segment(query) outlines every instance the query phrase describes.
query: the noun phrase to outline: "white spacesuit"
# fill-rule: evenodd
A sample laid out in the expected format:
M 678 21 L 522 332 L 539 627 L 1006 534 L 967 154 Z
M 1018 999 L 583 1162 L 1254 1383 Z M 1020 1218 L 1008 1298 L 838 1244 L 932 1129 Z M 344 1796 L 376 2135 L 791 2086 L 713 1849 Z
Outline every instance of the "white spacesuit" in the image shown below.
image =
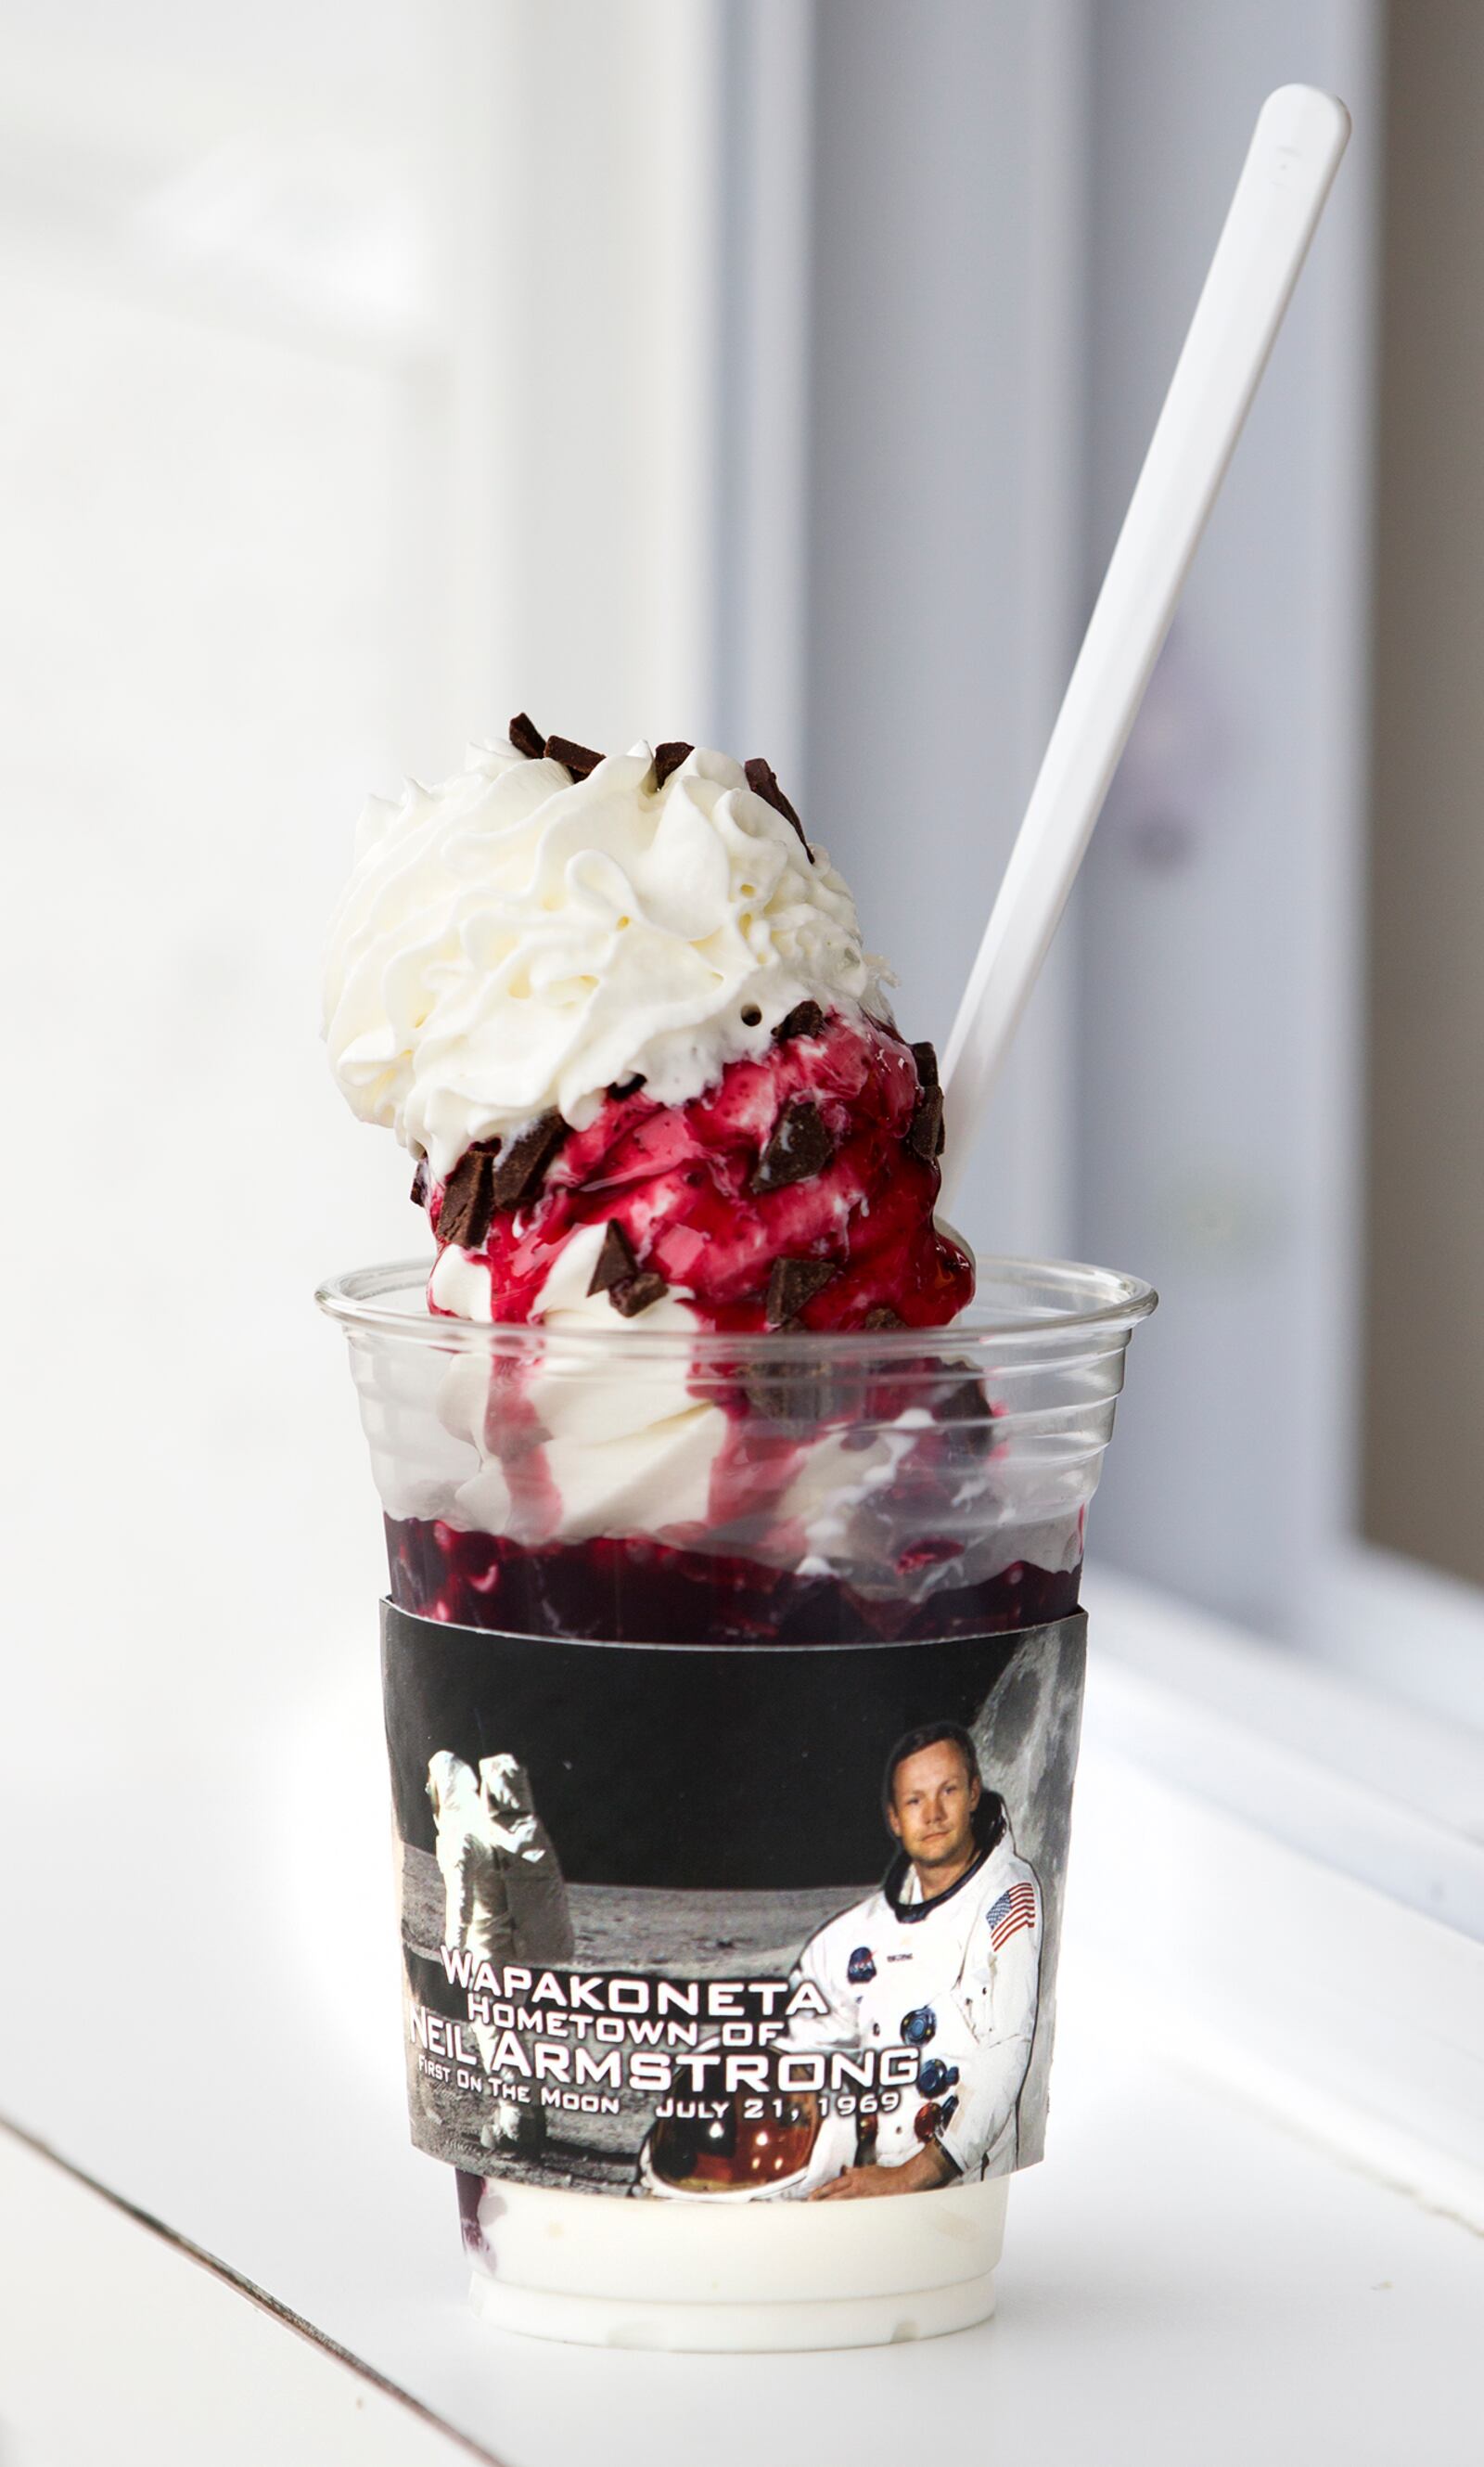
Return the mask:
M 516 1958 L 510 1917 L 505 1890 L 501 1851 L 492 1838 L 488 1813 L 477 1776 L 462 1759 L 444 1750 L 430 1759 L 427 1787 L 436 1829 L 436 1855 L 444 1885 L 445 1906 L 442 1940 L 450 1946 L 467 1947 L 497 1965 Z
M 513 1939 L 514 1957 L 519 1962 L 548 1966 L 570 1962 L 574 1954 L 574 1936 L 566 1888 L 553 1845 L 533 1805 L 529 1783 L 523 1767 L 512 1754 L 494 1754 L 480 1760 L 480 1792 L 485 1813 L 486 1836 L 502 1856 L 502 1875 L 508 1924 Z
M 873 2156 L 877 2164 L 899 2164 L 934 2138 L 964 2179 L 1009 2172 L 1017 2163 L 1018 2107 L 1035 2032 L 1044 1913 L 1039 1884 L 1030 1864 L 1018 1856 L 1007 1820 L 998 1841 L 947 1890 L 925 1903 L 911 1863 L 899 1855 L 879 1890 L 826 1923 L 804 1947 L 795 1975 L 813 1985 L 828 2009 L 813 2015 L 795 2014 L 787 2044 L 801 2048 L 912 2048 L 920 2057 L 916 2082 L 894 2112 L 881 2116 Z M 804 2190 L 839 2169 L 838 2135 L 821 2135 Z
M 482 1758 L 478 1779 L 470 1767 L 451 1752 L 439 1751 L 429 1762 L 427 1788 L 435 1821 L 437 1856 L 445 1890 L 443 1942 L 467 1949 L 500 1968 L 510 1962 L 558 1964 L 571 1960 L 575 1945 L 564 1882 L 551 1839 L 533 1809 L 528 1780 L 516 1758 L 504 1754 Z M 542 2112 L 501 2101 L 482 2136 L 487 2144 L 506 2140 L 534 2144 L 541 2137 Z M 501 2034 L 490 2023 L 469 2024 L 484 2067 L 489 2068 Z

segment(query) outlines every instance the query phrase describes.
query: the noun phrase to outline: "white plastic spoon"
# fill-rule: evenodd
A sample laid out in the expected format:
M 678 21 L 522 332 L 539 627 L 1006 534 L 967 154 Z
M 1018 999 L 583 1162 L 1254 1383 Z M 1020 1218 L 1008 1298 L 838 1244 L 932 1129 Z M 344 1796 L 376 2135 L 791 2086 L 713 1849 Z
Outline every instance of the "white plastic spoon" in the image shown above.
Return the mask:
M 1220 239 L 1041 767 L 946 1049 L 943 1074 L 946 1121 L 945 1202 L 983 1120 L 990 1095 L 1058 924 L 1175 610 L 1183 582 L 1270 354 L 1350 133 L 1349 117 L 1340 102 L 1314 88 L 1292 84 L 1265 102 Z

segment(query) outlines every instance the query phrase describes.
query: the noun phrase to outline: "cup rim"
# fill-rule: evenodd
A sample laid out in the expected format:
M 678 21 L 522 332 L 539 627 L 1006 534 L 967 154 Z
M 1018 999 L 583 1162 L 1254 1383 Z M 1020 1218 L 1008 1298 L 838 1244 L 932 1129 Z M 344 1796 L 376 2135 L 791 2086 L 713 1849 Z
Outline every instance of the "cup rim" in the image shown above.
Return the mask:
M 1158 1305 L 1154 1286 L 1137 1277 L 1075 1261 L 986 1254 L 976 1262 L 980 1290 L 1020 1287 L 1027 1297 L 1024 1308 L 997 1314 L 978 1300 L 947 1326 L 865 1331 L 769 1330 L 738 1334 L 703 1330 L 645 1330 L 639 1321 L 615 1322 L 613 1328 L 562 1324 L 558 1336 L 563 1356 L 734 1368 L 738 1361 L 859 1362 L 863 1357 L 902 1368 L 928 1355 L 948 1355 L 960 1364 L 983 1351 L 1001 1363 L 1005 1347 L 1027 1348 L 1034 1358 L 1066 1347 L 1068 1339 L 1087 1339 L 1097 1352 L 1126 1338 Z M 316 1304 L 350 1335 L 376 1336 L 437 1348 L 519 1358 L 540 1353 L 558 1332 L 537 1323 L 501 1324 L 433 1315 L 424 1300 L 432 1256 L 373 1264 L 326 1279 L 315 1291 Z M 416 1307 L 393 1303 L 389 1296 L 416 1294 Z

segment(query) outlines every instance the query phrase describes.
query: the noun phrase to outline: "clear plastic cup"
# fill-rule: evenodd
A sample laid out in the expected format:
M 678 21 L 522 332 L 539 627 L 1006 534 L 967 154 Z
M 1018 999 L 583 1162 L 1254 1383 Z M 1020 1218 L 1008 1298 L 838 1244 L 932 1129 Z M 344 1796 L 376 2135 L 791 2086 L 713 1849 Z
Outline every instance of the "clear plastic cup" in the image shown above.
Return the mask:
M 417 2144 L 455 2167 L 477 2303 L 503 2326 L 590 2343 L 712 2349 L 864 2344 L 964 2326 L 991 2311 L 1009 2172 L 1041 2156 L 1083 1660 L 1078 1591 L 1087 1512 L 1112 1430 L 1129 1334 L 1156 1299 L 1137 1279 L 1072 1264 L 985 1260 L 974 1309 L 948 1329 L 712 1337 L 628 1323 L 509 1328 L 428 1315 L 425 1263 L 366 1270 L 326 1285 L 319 1300 L 346 1329 L 389 1541 L 383 1666 L 400 1864 L 410 2112 Z

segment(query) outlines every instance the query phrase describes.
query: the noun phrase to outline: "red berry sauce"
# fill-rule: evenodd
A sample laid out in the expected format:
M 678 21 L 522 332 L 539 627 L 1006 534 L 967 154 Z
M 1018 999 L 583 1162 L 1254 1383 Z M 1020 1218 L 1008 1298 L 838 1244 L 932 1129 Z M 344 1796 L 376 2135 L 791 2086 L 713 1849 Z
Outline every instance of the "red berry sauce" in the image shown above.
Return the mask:
M 702 1324 L 727 1333 L 762 1330 L 770 1271 L 779 1256 L 828 1262 L 836 1274 L 798 1315 L 797 1324 L 812 1330 L 856 1330 L 874 1310 L 890 1310 L 908 1326 L 942 1326 L 967 1305 L 975 1289 L 972 1262 L 933 1223 L 939 1169 L 906 1143 L 924 1092 L 911 1050 L 890 1030 L 869 1019 L 834 1014 L 817 1033 L 776 1042 L 761 1059 L 733 1061 L 711 1089 L 680 1107 L 659 1105 L 640 1088 L 605 1098 L 593 1123 L 567 1136 L 532 1206 L 497 1211 L 477 1256 L 489 1269 L 492 1317 L 505 1323 L 529 1320 L 559 1248 L 583 1225 L 617 1220 L 640 1263 L 682 1289 Z M 806 1179 L 772 1188 L 755 1188 L 764 1149 L 792 1099 L 816 1106 L 833 1147 L 827 1163 Z M 441 1206 L 440 1186 L 431 1199 L 435 1233 Z
M 399 1607 L 428 1618 L 513 1634 L 605 1640 L 618 1642 L 802 1643 L 866 1641 L 1003 1632 L 1061 1618 L 1077 1606 L 1080 1567 L 1053 1572 L 1018 1562 L 983 1582 L 940 1586 L 928 1595 L 863 1592 L 831 1575 L 803 1575 L 747 1558 L 672 1548 L 634 1538 L 604 1538 L 528 1550 L 503 1538 L 425 1520 L 387 1520 L 392 1598 Z
M 847 1332 L 877 1324 L 942 1328 L 973 1299 L 973 1262 L 933 1222 L 940 1175 L 922 1120 L 933 1100 L 911 1048 L 879 1021 L 835 1013 L 810 1031 L 776 1040 L 759 1060 L 735 1060 L 704 1094 L 678 1107 L 657 1104 L 640 1084 L 610 1092 L 591 1125 L 568 1134 L 529 1204 L 494 1211 L 485 1238 L 468 1255 L 487 1267 L 494 1321 L 529 1322 L 559 1250 L 584 1226 L 617 1221 L 640 1271 L 657 1270 L 708 1330 L 751 1336 L 766 1328 L 769 1279 L 778 1258 L 825 1262 L 833 1273 L 789 1321 L 792 1327 Z M 707 1548 L 707 1533 L 781 1498 L 805 1447 L 793 1406 L 781 1407 L 792 1435 L 773 1424 L 755 1374 L 708 1394 L 726 1406 L 733 1430 L 713 1469 L 708 1528 L 656 1538 L 630 1536 L 562 1542 L 559 1500 L 548 1500 L 550 1539 L 533 1545 L 423 1519 L 387 1520 L 393 1599 L 402 1608 L 442 1620 L 505 1632 L 640 1641 L 822 1642 L 1001 1632 L 1059 1618 L 1076 1606 L 1079 1572 L 1015 1564 L 988 1576 L 953 1581 L 960 1546 L 925 1530 L 883 1559 L 870 1584 L 794 1570 L 786 1528 L 774 1534 L 776 1563 Z M 771 1187 L 765 1154 L 789 1106 L 815 1107 L 829 1153 L 806 1177 Z M 980 1399 L 966 1427 L 938 1426 L 921 1443 L 934 1459 L 944 1446 L 982 1454 L 990 1408 Z M 895 1408 L 879 1392 L 868 1394 L 863 1426 L 888 1419 Z M 543 1451 L 514 1451 L 528 1484 L 542 1480 Z M 962 1415 L 963 1370 L 946 1381 L 945 1415 Z M 851 1416 L 830 1409 L 821 1385 L 820 1428 L 841 1427 Z M 429 1201 L 436 1234 L 444 1188 L 434 1185 Z M 507 1427 L 520 1411 L 513 1395 L 501 1411 Z

